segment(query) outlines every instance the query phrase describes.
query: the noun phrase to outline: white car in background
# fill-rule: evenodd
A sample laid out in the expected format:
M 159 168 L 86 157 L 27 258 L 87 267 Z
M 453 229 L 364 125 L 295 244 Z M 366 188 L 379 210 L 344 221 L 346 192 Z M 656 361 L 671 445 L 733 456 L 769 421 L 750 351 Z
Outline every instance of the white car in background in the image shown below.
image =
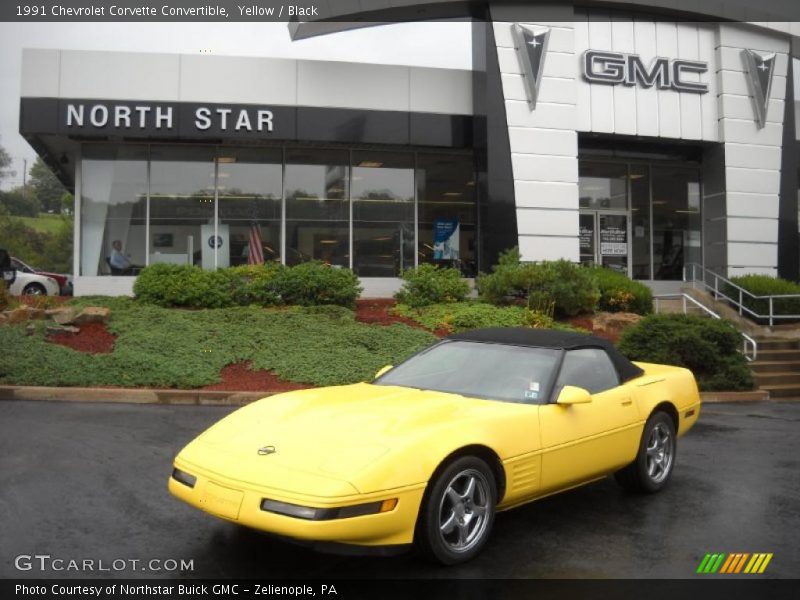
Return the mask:
M 58 296 L 60 293 L 60 287 L 58 282 L 54 279 L 47 276 L 34 273 L 28 273 L 16 270 L 14 279 L 8 288 L 9 293 L 13 295 L 49 295 Z

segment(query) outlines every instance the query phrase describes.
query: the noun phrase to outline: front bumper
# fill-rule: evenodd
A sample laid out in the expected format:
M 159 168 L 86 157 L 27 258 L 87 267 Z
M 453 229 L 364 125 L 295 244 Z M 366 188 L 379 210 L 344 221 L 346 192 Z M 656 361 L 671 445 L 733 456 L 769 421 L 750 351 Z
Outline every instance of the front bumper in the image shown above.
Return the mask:
M 193 487 L 169 477 L 168 489 L 173 495 L 191 505 L 213 515 L 248 527 L 299 540 L 368 546 L 380 546 L 408 544 L 412 542 L 418 513 L 425 487 L 423 484 L 373 493 L 330 498 L 297 494 L 272 488 L 263 488 L 221 476 L 176 459 L 174 467 L 197 478 Z M 261 503 L 266 498 L 287 503 L 318 508 L 335 508 L 396 498 L 397 504 L 392 511 L 348 518 L 316 521 L 288 516 L 262 510 Z

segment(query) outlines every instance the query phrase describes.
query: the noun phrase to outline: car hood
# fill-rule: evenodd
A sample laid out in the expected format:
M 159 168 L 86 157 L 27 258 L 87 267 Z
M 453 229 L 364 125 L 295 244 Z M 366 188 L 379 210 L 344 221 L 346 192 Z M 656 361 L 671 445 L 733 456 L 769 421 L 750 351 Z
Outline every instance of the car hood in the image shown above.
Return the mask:
M 393 451 L 424 443 L 440 429 L 455 427 L 466 419 L 478 419 L 489 405 L 496 406 L 501 403 L 464 397 L 459 395 L 392 386 L 361 384 L 297 391 L 266 398 L 236 411 L 210 428 L 182 451 L 179 460 L 230 478 L 256 485 L 305 494 L 324 496 L 342 496 L 366 491 L 357 484 L 359 473 L 377 464 L 390 462 Z M 402 484 L 420 483 L 405 479 Z

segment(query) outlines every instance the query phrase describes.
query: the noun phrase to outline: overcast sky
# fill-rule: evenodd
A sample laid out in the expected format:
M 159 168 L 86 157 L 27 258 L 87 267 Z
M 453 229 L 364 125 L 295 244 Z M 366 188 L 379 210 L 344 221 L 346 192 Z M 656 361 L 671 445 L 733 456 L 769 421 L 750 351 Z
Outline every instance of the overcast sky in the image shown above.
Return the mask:
M 360 29 L 292 42 L 285 23 L 237 23 L 0 23 L 0 143 L 15 160 L 16 177 L 9 178 L 4 187 L 22 184 L 22 159 L 27 158 L 30 164 L 37 154 L 18 133 L 21 62 L 21 48 L 38 48 L 179 53 L 196 54 L 202 49 L 210 49 L 211 53 L 219 55 L 262 56 L 382 63 L 469 69 L 471 65 L 470 28 L 469 23 L 402 23 Z

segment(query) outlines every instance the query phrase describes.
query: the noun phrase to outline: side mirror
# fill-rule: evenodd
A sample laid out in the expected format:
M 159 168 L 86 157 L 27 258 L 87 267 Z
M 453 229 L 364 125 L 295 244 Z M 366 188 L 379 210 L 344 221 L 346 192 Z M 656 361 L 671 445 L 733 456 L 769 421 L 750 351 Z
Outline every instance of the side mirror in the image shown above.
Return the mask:
M 393 368 L 393 365 L 386 365 L 377 371 L 374 377 L 375 380 Z
M 589 403 L 592 401 L 591 395 L 587 389 L 568 385 L 563 387 L 557 398 L 557 404 L 564 405 L 582 404 Z

